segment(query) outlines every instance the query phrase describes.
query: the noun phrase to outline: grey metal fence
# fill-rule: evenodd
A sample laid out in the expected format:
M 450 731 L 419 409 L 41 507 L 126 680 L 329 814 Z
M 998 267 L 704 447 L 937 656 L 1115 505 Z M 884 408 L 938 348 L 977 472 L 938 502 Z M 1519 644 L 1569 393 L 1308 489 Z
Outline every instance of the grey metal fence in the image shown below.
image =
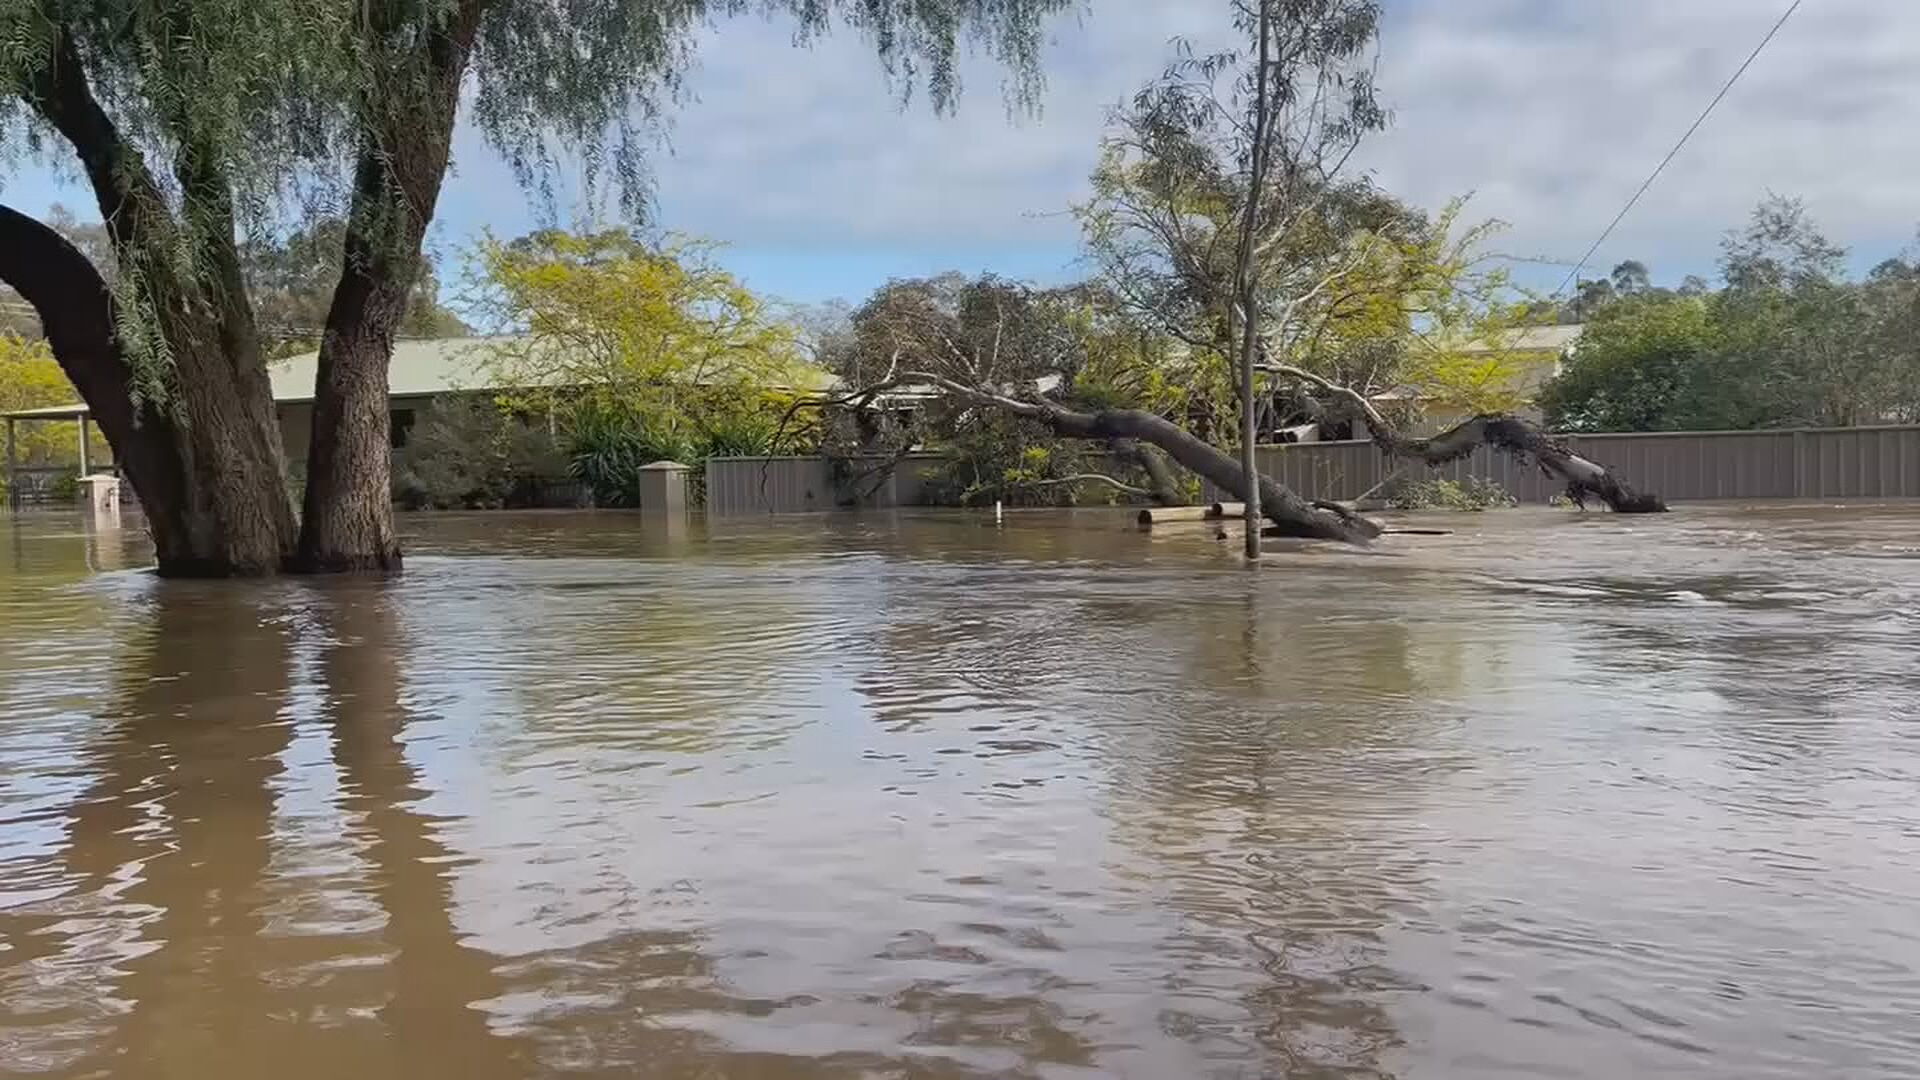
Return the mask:
M 1635 487 L 1659 493 L 1670 501 L 1785 498 L 1920 498 L 1920 425 L 1860 428 L 1578 435 L 1567 438 L 1578 452 L 1619 470 Z M 715 514 L 778 513 L 833 509 L 849 496 L 825 459 L 814 457 L 709 459 L 708 508 Z M 1396 467 L 1368 442 L 1354 441 L 1266 446 L 1259 450 L 1262 471 L 1309 498 L 1355 499 L 1386 480 Z M 1475 477 L 1497 483 L 1523 503 L 1545 503 L 1561 489 L 1535 468 L 1483 447 L 1461 460 L 1431 471 L 1412 465 L 1405 476 L 1440 476 L 1460 483 Z M 939 455 L 914 455 L 861 506 L 915 505 L 923 502 L 924 472 L 939 461 Z M 1219 500 L 1223 494 L 1204 484 L 1203 501 Z M 881 462 L 853 462 L 853 473 Z
M 926 501 L 927 476 L 946 459 L 939 453 L 914 453 L 894 463 L 892 458 L 882 456 L 843 459 L 837 464 L 825 457 L 709 457 L 706 470 L 706 507 L 710 514 L 728 515 L 825 511 L 847 506 L 884 507 L 923 505 Z

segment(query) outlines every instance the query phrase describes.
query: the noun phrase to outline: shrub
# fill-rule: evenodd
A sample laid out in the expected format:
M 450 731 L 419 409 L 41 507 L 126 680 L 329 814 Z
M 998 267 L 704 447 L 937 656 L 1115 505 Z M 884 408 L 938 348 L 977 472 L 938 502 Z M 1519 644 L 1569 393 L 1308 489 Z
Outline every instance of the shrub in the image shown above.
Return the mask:
M 1104 473 L 1130 486 L 1145 487 L 1147 480 L 1135 467 L 1118 468 L 1095 444 L 1059 438 L 1044 424 L 999 413 L 969 419 L 938 444 L 947 457 L 926 480 L 926 498 L 937 505 L 974 506 L 1002 502 L 1009 506 L 1058 507 L 1090 504 L 1109 505 L 1126 497 L 1109 484 L 1063 482 L 1074 476 Z
M 674 460 L 698 467 L 705 460 L 691 440 L 652 432 L 635 413 L 617 408 L 585 408 L 574 415 L 567 441 L 568 474 L 588 487 L 596 506 L 632 508 L 638 504 L 639 469 L 655 461 Z
M 1473 476 L 1462 484 L 1438 476 L 1402 484 L 1389 499 L 1389 505 L 1396 509 L 1410 510 L 1427 509 L 1478 511 L 1516 506 L 1516 499 L 1496 482 Z
M 411 429 L 408 444 L 395 455 L 394 481 L 396 499 L 410 508 L 465 509 L 498 508 L 515 504 L 516 494 L 530 478 L 559 475 L 565 467 L 545 430 L 529 425 L 484 398 L 465 395 L 435 399 L 420 415 Z

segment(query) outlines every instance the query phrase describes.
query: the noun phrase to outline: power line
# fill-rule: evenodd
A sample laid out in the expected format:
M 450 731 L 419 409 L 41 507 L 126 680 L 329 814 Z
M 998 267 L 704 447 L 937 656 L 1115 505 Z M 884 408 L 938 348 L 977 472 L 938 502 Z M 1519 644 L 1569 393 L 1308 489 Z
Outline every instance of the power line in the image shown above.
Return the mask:
M 1715 109 L 1801 5 L 1804 0 L 1794 0 L 1673 147 L 1661 161 L 1574 267 L 1555 294 L 1564 293 L 1587 263 Z

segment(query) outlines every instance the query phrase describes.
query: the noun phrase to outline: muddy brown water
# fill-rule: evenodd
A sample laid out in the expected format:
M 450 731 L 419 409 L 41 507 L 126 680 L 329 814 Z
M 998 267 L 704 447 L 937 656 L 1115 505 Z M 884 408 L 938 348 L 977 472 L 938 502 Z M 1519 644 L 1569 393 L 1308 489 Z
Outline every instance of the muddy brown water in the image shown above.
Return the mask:
M 794 1077 L 1891 1077 L 1920 1075 L 1920 508 L 1691 508 L 1656 520 L 1524 511 L 1438 519 L 1453 535 L 1397 538 L 1375 555 L 1283 545 L 1254 573 L 1199 523 L 1145 535 L 1100 514 L 822 518 L 658 528 L 623 515 L 409 517 L 409 571 L 399 582 L 171 583 L 149 576 L 137 532 L 93 531 L 63 514 L 0 518 L 0 1074 L 63 1078 Z

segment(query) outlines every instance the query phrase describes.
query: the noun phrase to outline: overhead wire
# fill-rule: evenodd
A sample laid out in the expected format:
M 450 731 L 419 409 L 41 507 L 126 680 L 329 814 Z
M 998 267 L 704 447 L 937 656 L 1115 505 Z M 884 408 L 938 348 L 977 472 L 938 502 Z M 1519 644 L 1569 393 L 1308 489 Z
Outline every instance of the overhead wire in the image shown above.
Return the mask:
M 1576 282 L 1581 271 L 1692 137 L 1805 1 L 1793 0 L 1743 62 L 1659 163 L 1574 266 L 1555 294 L 1560 295 Z

